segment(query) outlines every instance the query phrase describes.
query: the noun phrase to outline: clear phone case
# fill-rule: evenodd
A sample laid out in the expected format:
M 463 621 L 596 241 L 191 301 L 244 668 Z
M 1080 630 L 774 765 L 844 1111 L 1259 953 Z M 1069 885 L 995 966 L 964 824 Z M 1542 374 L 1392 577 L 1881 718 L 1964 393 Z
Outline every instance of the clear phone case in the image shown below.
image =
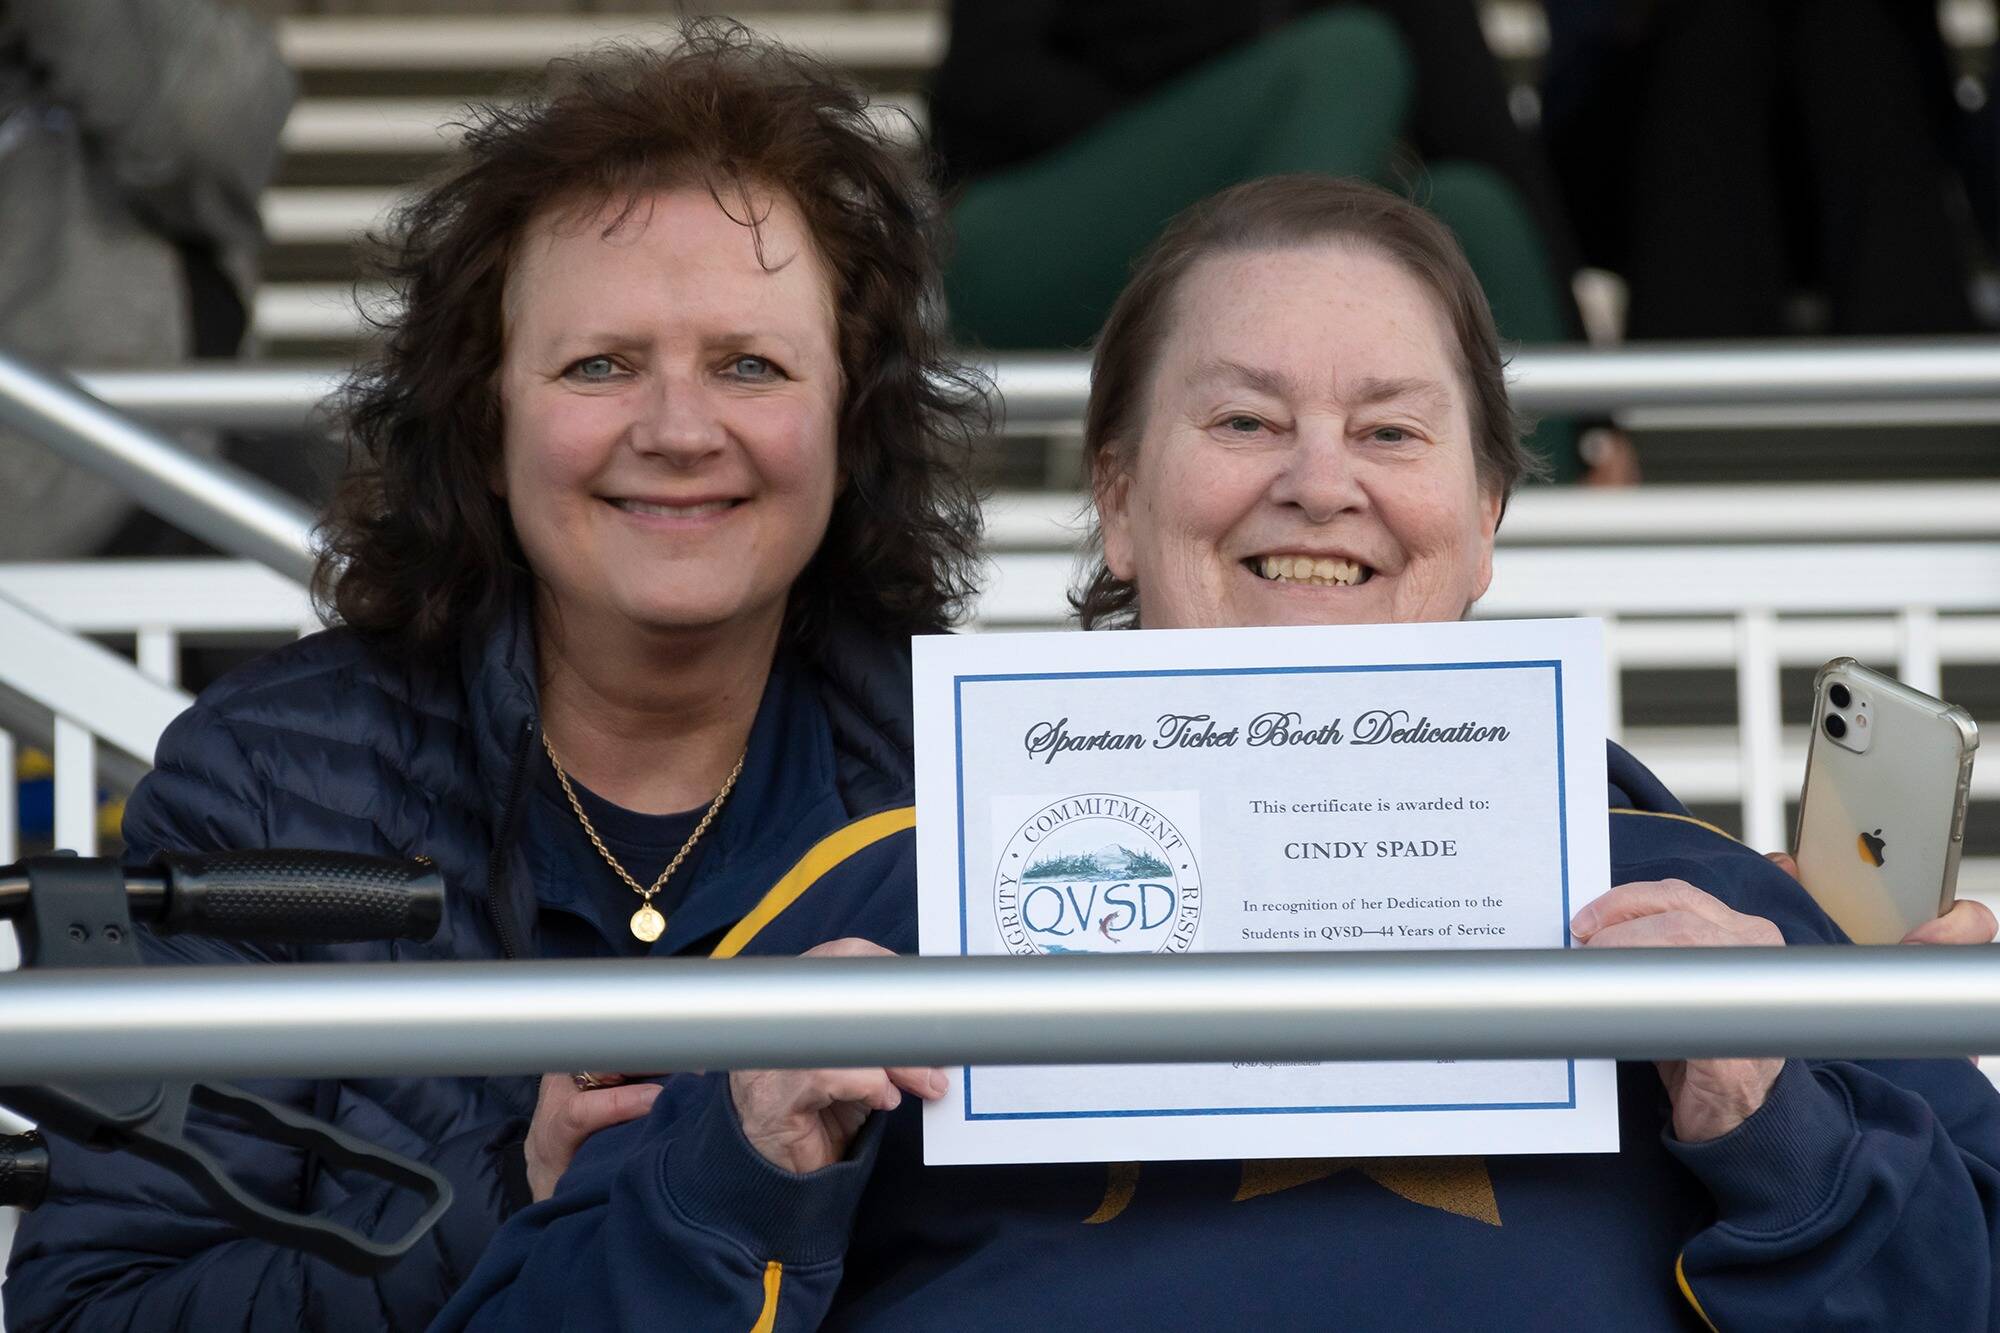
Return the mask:
M 1977 729 L 1971 715 L 1847 658 L 1830 661 L 1815 679 L 1813 724 L 1794 852 L 1805 887 L 1856 943 L 1894 943 L 1920 924 L 1947 911 L 1954 897 Z

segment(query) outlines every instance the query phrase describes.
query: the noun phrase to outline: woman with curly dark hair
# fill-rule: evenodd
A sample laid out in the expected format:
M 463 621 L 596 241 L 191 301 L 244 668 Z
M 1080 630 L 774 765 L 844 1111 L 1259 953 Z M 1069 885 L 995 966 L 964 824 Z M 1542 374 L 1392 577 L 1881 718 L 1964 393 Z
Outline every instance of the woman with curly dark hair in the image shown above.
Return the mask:
M 263 949 L 153 938 L 151 957 L 178 962 L 511 958 L 740 953 L 802 893 L 829 907 L 914 897 L 907 636 L 945 628 L 970 590 L 980 523 L 965 464 L 984 397 L 940 351 L 931 198 L 920 176 L 869 122 L 862 96 L 815 63 L 727 28 L 691 26 L 670 49 L 614 48 L 558 65 L 524 105 L 477 113 L 455 165 L 407 210 L 392 267 L 403 301 L 377 360 L 353 381 L 348 407 L 358 461 L 328 518 L 317 593 L 337 624 L 220 682 L 169 730 L 126 815 L 132 856 L 270 844 L 432 857 L 449 886 L 445 923 L 432 943 Z M 549 1194 L 578 1144 L 599 1128 L 644 1114 L 661 1087 L 614 1073 L 558 1073 L 542 1078 L 299 1081 L 278 1094 L 365 1138 L 429 1162 L 454 1182 L 456 1203 L 415 1252 L 372 1279 L 234 1233 L 173 1176 L 140 1162 L 55 1145 L 55 1195 L 23 1225 L 6 1294 L 14 1327 L 418 1327 L 430 1320 L 511 1212 Z M 235 1173 L 270 1196 L 371 1231 L 394 1230 L 402 1200 L 316 1160 L 207 1125 L 200 1130 Z

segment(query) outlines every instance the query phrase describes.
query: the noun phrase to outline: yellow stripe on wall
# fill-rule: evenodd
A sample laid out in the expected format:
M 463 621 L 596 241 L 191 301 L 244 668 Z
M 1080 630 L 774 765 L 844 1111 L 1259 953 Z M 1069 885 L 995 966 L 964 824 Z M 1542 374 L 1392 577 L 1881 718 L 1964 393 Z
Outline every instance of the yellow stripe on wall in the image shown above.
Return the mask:
M 767 1264 L 763 1274 L 764 1304 L 758 1319 L 750 1333 L 773 1333 L 776 1324 L 783 1267 L 779 1261 L 772 1261 Z
M 881 840 L 914 827 L 916 814 L 913 805 L 882 811 L 836 830 L 809 849 L 712 951 L 712 958 L 735 958 L 761 930 L 799 899 L 812 885 L 845 860 Z

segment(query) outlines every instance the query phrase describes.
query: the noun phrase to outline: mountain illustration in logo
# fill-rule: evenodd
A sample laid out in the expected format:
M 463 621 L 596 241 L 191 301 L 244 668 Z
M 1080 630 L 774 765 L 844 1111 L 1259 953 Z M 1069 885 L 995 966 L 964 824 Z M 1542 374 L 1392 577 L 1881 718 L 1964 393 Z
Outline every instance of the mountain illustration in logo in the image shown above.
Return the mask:
M 1193 847 L 1172 820 L 1146 802 L 1114 793 L 1086 792 L 1056 798 L 1016 825 L 1011 811 L 996 833 L 1011 825 L 1015 831 L 996 849 L 993 899 L 994 921 L 1001 945 L 1012 954 L 1186 952 L 1194 947 L 1201 925 L 1202 887 Z M 1176 793 L 1176 799 L 1192 813 L 1193 793 Z
M 1864 831 L 1860 833 L 1857 842 L 1857 850 L 1863 860 L 1878 868 L 1882 867 L 1885 863 L 1884 849 L 1885 841 L 1880 835 L 1882 831 L 1879 827 L 1871 833 Z
M 1022 880 L 1030 882 L 1066 881 L 1089 882 L 1127 880 L 1140 877 L 1159 877 L 1172 875 L 1171 867 L 1151 853 L 1133 850 L 1121 844 L 1107 844 L 1096 851 L 1051 855 L 1030 864 L 1022 874 Z

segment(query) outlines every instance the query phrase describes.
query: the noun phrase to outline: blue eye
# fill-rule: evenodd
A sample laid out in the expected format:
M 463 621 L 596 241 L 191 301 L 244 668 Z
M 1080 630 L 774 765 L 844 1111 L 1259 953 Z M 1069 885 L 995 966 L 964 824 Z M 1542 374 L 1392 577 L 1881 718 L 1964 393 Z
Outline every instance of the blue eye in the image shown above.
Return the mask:
M 599 382 L 608 380 L 618 372 L 618 365 L 612 357 L 600 355 L 584 358 L 574 363 L 570 368 L 568 373 L 584 381 Z
M 1411 437 L 1408 432 L 1399 427 L 1385 426 L 1376 428 L 1371 434 L 1377 441 L 1385 443 L 1400 443 L 1408 441 Z
M 1264 429 L 1264 422 L 1252 416 L 1240 414 L 1227 417 L 1223 424 L 1230 433 L 1247 434 L 1255 433 Z
M 742 355 L 733 359 L 730 364 L 730 373 L 739 379 L 754 380 L 762 380 L 780 377 L 782 373 L 774 363 L 763 357 L 752 355 Z

